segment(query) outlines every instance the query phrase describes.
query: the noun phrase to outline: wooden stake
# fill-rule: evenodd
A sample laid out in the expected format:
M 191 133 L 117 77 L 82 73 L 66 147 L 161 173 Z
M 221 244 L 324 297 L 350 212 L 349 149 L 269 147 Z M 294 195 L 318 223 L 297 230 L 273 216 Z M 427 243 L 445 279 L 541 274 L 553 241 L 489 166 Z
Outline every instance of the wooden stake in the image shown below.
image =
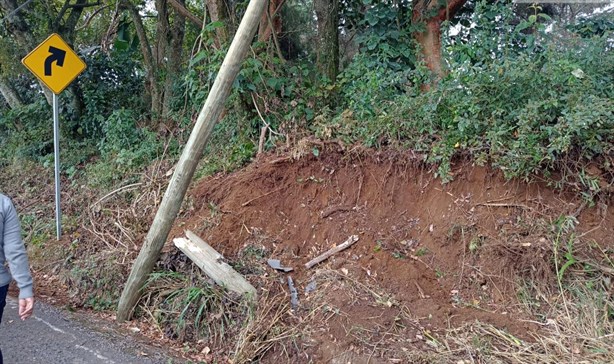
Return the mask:
M 357 235 L 351 235 L 346 241 L 339 245 L 335 247 L 330 249 L 326 252 L 306 263 L 305 266 L 307 269 L 311 268 L 315 265 L 325 260 L 331 256 L 349 247 L 358 241 L 359 239 Z
M 142 247 L 124 287 L 118 305 L 116 318 L 119 323 L 131 318 L 133 309 L 142 294 L 142 288 L 158 259 L 180 208 L 186 192 L 191 181 L 205 146 L 219 118 L 225 102 L 228 97 L 241 65 L 248 51 L 266 4 L 268 0 L 250 0 L 249 4 L 226 56 L 209 93 L 206 101 L 200 112 L 193 130 L 177 164 L 171 180 Z

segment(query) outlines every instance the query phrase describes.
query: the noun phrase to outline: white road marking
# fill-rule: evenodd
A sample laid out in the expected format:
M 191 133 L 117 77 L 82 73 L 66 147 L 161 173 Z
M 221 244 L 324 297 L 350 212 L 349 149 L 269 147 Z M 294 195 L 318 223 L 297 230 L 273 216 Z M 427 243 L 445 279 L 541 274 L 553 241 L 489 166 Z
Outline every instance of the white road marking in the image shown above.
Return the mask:
M 64 331 L 56 327 L 50 323 L 34 315 L 33 314 L 32 318 L 36 319 L 36 320 L 45 324 L 55 331 L 63 334 L 72 336 L 75 340 L 76 338 L 75 336 Z
M 76 348 L 87 352 L 94 355 L 98 359 L 108 364 L 115 364 L 114 361 L 102 355 L 97 351 L 81 345 L 75 345 Z M 41 318 L 36 316 L 37 315 L 32 315 L 31 318 L 43 323 L 56 332 L 72 337 L 73 340 L 77 340 L 77 337 L 73 334 L 67 332 L 57 327 Z M 7 300 L 12 309 L 18 309 L 18 301 L 14 300 L 9 297 Z
M 84 350 L 96 356 L 99 360 L 103 360 L 107 363 L 111 364 L 115 364 L 115 362 L 106 357 L 102 356 L 98 351 L 79 345 L 75 345 L 76 348 Z

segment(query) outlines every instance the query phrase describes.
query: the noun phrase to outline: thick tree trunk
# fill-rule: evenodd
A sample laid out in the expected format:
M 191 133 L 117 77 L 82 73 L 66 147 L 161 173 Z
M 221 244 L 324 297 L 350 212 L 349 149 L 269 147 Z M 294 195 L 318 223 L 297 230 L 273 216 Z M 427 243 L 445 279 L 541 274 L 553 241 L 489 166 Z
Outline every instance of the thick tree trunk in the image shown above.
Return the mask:
M 72 95 L 71 101 L 75 119 L 80 120 L 85 110 L 85 104 L 82 90 L 78 83 L 74 82 L 70 85 L 69 89 Z
M 339 10 L 339 0 L 314 0 L 314 8 L 317 19 L 317 28 L 318 36 L 316 49 L 317 57 L 317 65 L 321 73 L 334 82 L 337 76 L 339 67 L 339 45 L 338 32 Z
M 426 24 L 426 29 L 422 32 L 416 34 L 415 38 L 421 48 L 422 59 L 428 68 L 435 74 L 438 79 L 444 76 L 444 69 L 442 64 L 441 51 L 441 37 L 440 22 L 438 21 L 429 20 Z
M 6 101 L 11 110 L 24 105 L 19 95 L 13 86 L 5 76 L 0 76 L 0 92 Z
M 178 162 L 175 171 L 141 249 L 122 292 L 118 305 L 117 320 L 122 322 L 131 318 L 132 311 L 141 295 L 141 290 L 149 275 L 152 271 L 174 222 L 205 146 L 219 117 L 228 96 L 255 34 L 260 17 L 266 4 L 266 0 L 250 0 L 244 16 L 205 103 L 198 117 L 194 128 Z
M 466 2 L 468 0 L 449 0 L 443 3 L 437 1 L 423 0 L 413 0 L 413 11 L 412 22 L 415 24 L 422 23 L 425 25 L 424 30 L 415 33 L 415 39 L 421 48 L 422 58 L 428 68 L 435 74 L 437 78 L 441 78 L 445 73 L 442 62 L 441 49 L 441 24 L 446 20 L 451 19 Z
M 89 6 L 94 6 L 87 3 L 87 0 L 76 0 L 74 4 L 70 4 L 70 0 L 65 0 L 65 3 L 63 7 L 60 11 L 53 25 L 57 33 L 61 34 L 64 39 L 71 45 L 74 44 L 76 27 L 80 19 L 84 9 Z M 70 12 L 65 21 L 62 21 L 65 13 L 70 7 Z

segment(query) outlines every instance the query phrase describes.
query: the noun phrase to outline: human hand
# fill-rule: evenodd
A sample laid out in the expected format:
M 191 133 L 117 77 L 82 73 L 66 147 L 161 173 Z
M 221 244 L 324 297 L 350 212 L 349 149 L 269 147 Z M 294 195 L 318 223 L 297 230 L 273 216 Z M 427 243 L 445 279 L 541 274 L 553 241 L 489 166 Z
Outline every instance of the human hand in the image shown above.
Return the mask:
M 21 319 L 21 320 L 25 320 L 31 316 L 33 312 L 34 306 L 34 299 L 35 298 L 31 297 L 29 298 L 19 299 L 19 315 Z

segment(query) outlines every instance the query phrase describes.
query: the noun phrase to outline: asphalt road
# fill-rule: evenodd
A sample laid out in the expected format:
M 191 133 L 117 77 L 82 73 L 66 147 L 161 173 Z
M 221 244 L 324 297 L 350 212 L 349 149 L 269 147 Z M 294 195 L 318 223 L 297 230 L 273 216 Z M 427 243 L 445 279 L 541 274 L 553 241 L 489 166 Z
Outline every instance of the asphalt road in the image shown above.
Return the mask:
M 17 301 L 9 296 L 0 328 L 0 344 L 4 357 L 4 364 L 104 364 L 169 364 L 182 362 L 166 356 L 163 351 L 140 342 L 129 336 L 123 335 L 116 330 L 110 328 L 103 322 L 97 322 L 93 319 L 77 314 L 61 311 L 51 306 L 36 302 L 34 316 L 24 322 L 20 320 L 17 313 Z

